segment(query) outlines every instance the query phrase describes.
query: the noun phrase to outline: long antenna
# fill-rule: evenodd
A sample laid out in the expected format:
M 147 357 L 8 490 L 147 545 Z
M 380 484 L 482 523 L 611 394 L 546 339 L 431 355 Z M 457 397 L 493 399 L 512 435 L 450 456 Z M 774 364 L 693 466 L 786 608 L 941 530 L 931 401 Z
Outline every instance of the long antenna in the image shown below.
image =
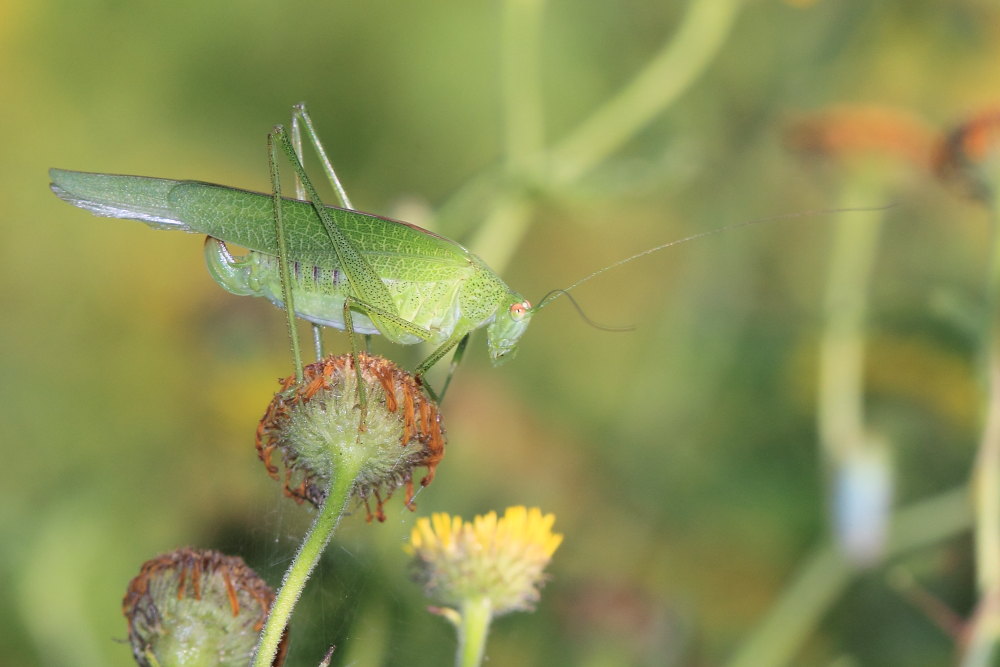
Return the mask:
M 764 223 L 814 216 L 850 212 L 862 212 L 881 211 L 896 207 L 896 202 L 888 205 L 873 207 L 825 209 L 804 211 L 749 220 L 698 233 L 679 239 L 658 245 L 617 261 L 593 272 L 578 280 L 566 288 L 553 290 L 544 297 L 533 310 L 540 310 L 560 296 L 565 295 L 570 291 L 603 273 L 639 258 L 658 252 L 667 248 L 724 232 Z
M 600 330 L 612 332 L 628 332 L 636 330 L 634 325 L 624 326 L 613 326 L 600 324 L 589 317 L 575 298 L 564 290 L 559 288 L 555 288 L 546 294 L 540 302 L 543 304 L 552 301 L 556 296 L 565 295 L 573 305 L 582 319 L 589 325 Z

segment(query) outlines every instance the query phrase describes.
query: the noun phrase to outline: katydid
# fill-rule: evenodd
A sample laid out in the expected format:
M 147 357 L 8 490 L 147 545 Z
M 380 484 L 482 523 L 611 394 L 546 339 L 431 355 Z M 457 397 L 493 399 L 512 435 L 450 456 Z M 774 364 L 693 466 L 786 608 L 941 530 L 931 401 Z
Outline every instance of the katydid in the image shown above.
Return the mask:
M 743 222 L 658 245 L 595 271 L 567 288 L 552 291 L 535 306 L 511 288 L 477 256 L 455 242 L 418 226 L 351 209 L 323 205 L 303 169 L 297 145 L 292 146 L 301 120 L 342 203 L 350 204 L 302 104 L 293 109 L 293 141 L 280 125 L 268 137 L 273 193 L 267 194 L 201 182 L 50 169 L 51 189 L 63 200 L 101 216 L 139 220 L 156 229 L 173 229 L 205 234 L 205 256 L 210 274 L 224 289 L 239 295 L 263 296 L 281 308 L 290 302 L 289 322 L 297 373 L 302 373 L 292 313 L 312 323 L 347 330 L 356 357 L 355 333 L 381 334 L 395 344 L 429 343 L 437 347 L 414 370 L 418 379 L 455 347 L 451 369 L 440 393 L 442 399 L 471 332 L 486 326 L 488 351 L 495 366 L 513 357 L 534 313 L 581 284 L 614 267 L 679 243 L 763 220 Z M 282 198 L 275 159 L 280 149 L 295 168 L 300 199 Z M 229 253 L 227 242 L 244 247 L 249 253 L 238 257 Z M 361 395 L 362 425 L 366 399 Z
M 205 255 L 210 274 L 223 287 L 234 294 L 264 296 L 281 308 L 289 300 L 297 316 L 315 324 L 347 330 L 355 350 L 354 333 L 381 334 L 396 344 L 412 344 L 425 341 L 437 347 L 414 371 L 419 378 L 457 345 L 459 356 L 471 331 L 486 326 L 489 354 L 495 365 L 512 357 L 535 309 L 525 298 L 507 286 L 481 259 L 452 240 L 411 224 L 345 208 L 323 205 L 306 175 L 296 150 L 280 125 L 269 136 L 274 194 L 270 195 L 208 183 L 50 169 L 51 189 L 63 200 L 102 216 L 139 220 L 156 229 L 175 229 L 206 234 Z M 309 200 L 282 198 L 273 157 L 279 149 L 292 164 Z M 294 118 L 302 118 L 336 189 L 343 191 L 302 106 L 298 106 Z M 241 258 L 231 255 L 226 243 L 239 245 L 250 251 Z M 280 266 L 285 257 L 290 267 L 286 278 Z M 283 283 L 288 285 L 289 298 L 284 294 Z

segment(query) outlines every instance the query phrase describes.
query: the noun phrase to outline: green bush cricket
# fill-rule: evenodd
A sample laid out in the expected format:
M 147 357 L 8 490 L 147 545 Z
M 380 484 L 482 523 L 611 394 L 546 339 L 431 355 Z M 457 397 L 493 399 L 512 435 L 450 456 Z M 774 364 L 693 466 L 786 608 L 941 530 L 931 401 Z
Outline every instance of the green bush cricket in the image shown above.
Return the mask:
M 381 334 L 396 344 L 431 343 L 437 347 L 414 371 L 418 378 L 457 345 L 456 363 L 471 331 L 486 326 L 490 357 L 496 365 L 512 357 L 534 310 L 524 297 L 509 288 L 481 259 L 453 241 L 416 226 L 354 210 L 324 206 L 302 167 L 299 155 L 283 127 L 277 126 L 268 137 L 273 193 L 269 195 L 209 183 L 50 169 L 51 188 L 61 199 L 97 215 L 139 220 L 157 229 L 174 229 L 206 234 L 205 254 L 210 274 L 222 287 L 235 294 L 264 296 L 280 307 L 290 302 L 295 315 L 312 323 L 347 330 L 356 354 L 355 333 Z M 280 150 L 290 161 L 309 201 L 282 198 L 275 159 Z M 302 104 L 293 110 L 293 132 L 302 120 L 336 190 L 347 200 Z M 249 250 L 244 257 L 233 257 L 225 244 L 234 243 Z M 292 337 L 297 373 L 301 368 L 294 333 Z
M 754 220 L 719 228 L 655 246 L 595 271 L 565 289 L 553 290 L 534 306 L 510 287 L 477 256 L 452 240 L 411 224 L 353 210 L 303 105 L 293 107 L 292 139 L 281 125 L 268 134 L 269 159 L 273 192 L 265 194 L 210 183 L 50 169 L 51 189 L 62 199 L 97 215 L 142 221 L 155 229 L 174 229 L 205 234 L 205 256 L 211 276 L 225 289 L 239 295 L 263 296 L 286 310 L 297 375 L 302 367 L 294 325 L 295 315 L 316 325 L 344 329 L 350 336 L 353 354 L 359 353 L 355 334 L 381 334 L 397 345 L 427 342 L 437 346 L 413 373 L 420 378 L 452 349 L 456 352 L 438 398 L 442 399 L 472 331 L 485 326 L 489 353 L 494 366 L 512 358 L 533 314 L 560 296 L 605 271 L 667 247 L 726 230 L 765 221 Z M 324 205 L 302 167 L 299 134 L 300 122 L 304 127 L 344 208 Z M 276 159 L 280 151 L 294 167 L 298 199 L 282 198 Z M 229 254 L 227 242 L 242 246 L 250 252 L 240 258 Z M 366 399 L 359 395 L 363 424 Z

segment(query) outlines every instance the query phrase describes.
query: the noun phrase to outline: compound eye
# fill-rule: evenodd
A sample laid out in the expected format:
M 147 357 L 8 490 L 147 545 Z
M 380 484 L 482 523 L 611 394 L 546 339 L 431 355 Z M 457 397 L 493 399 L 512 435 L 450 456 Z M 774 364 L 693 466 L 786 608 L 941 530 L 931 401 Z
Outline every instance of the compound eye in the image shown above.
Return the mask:
M 519 303 L 515 303 L 510 306 L 510 313 L 513 319 L 518 320 L 522 319 L 531 307 L 531 305 L 527 300 Z

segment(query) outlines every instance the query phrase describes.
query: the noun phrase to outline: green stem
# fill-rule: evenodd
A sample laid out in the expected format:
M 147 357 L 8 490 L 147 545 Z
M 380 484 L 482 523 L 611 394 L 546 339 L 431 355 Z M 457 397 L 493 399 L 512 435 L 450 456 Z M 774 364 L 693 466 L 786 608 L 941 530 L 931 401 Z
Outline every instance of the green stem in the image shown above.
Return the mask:
M 982 438 L 974 472 L 977 519 L 976 535 L 977 547 L 978 581 L 981 594 L 1000 589 L 1000 226 L 997 205 L 994 203 L 992 214 L 992 243 L 986 290 L 986 311 L 981 343 L 987 373 L 986 384 L 985 418 Z
M 541 22 L 544 0 L 506 0 L 504 7 L 504 19 L 502 67 L 502 79 L 505 131 L 505 149 L 510 172 L 520 174 L 530 170 L 534 159 L 543 146 L 543 106 L 539 73 L 539 50 L 541 42 Z
M 977 578 L 979 601 L 969 634 L 970 641 L 962 663 L 964 667 L 990 665 L 1000 633 L 1000 202 L 994 188 L 991 209 L 992 239 L 986 290 L 985 314 L 981 343 L 981 349 L 986 370 L 985 385 L 985 416 L 980 444 L 972 476 L 976 519 L 975 533 Z M 1000 184 L 1000 178 L 993 178 L 994 183 Z
M 977 515 L 976 533 L 977 581 L 981 596 L 997 593 L 1000 588 L 1000 352 L 994 339 L 988 343 L 988 393 L 985 422 L 973 474 L 975 503 Z
M 593 114 L 555 148 L 552 155 L 554 172 L 553 180 L 561 185 L 572 182 L 599 163 L 677 99 L 701 75 L 725 41 L 742 0 L 691 0 L 681 26 L 661 50 L 626 87 Z
M 326 500 L 320 510 L 293 561 L 285 575 L 262 632 L 251 664 L 255 667 L 270 667 L 292 612 L 310 575 L 330 540 L 350 499 L 353 486 L 363 462 L 360 456 L 350 459 L 345 457 L 332 473 Z
M 680 28 L 643 70 L 613 98 L 594 112 L 557 146 L 546 153 L 542 144 L 543 107 L 539 90 L 537 56 L 541 6 L 540 0 L 510 0 L 506 20 L 503 84 L 506 130 L 506 176 L 511 182 L 501 188 L 492 212 L 470 243 L 494 270 L 501 273 L 529 227 L 533 207 L 516 180 L 526 177 L 537 160 L 548 160 L 554 168 L 549 178 L 552 183 L 566 186 L 602 161 L 677 99 L 702 73 L 725 40 L 742 0 L 692 0 Z M 459 216 L 451 211 L 461 209 L 465 202 L 478 201 L 505 172 L 493 169 L 471 180 L 440 208 L 442 217 Z
M 502 93 L 504 107 L 506 172 L 510 182 L 497 196 L 488 217 L 478 229 L 471 246 L 482 250 L 481 255 L 494 270 L 502 273 L 530 226 L 532 207 L 523 194 L 523 180 L 532 172 L 538 156 L 543 149 L 543 106 L 540 91 L 538 54 L 540 42 L 543 0 L 509 0 L 505 3 L 502 66 Z
M 869 281 L 874 266 L 883 211 L 874 210 L 853 213 L 833 226 L 833 239 L 828 271 L 823 331 L 820 343 L 819 395 L 817 419 L 821 442 L 829 461 L 835 464 L 842 463 L 866 443 L 864 419 L 864 339 Z M 844 191 L 845 208 L 858 201 L 878 201 L 884 189 L 860 174 Z
M 459 640 L 455 663 L 457 667 L 478 667 L 482 663 L 485 652 L 485 646 L 492 617 L 491 601 L 487 598 L 467 600 L 461 607 L 461 621 L 457 628 Z
M 820 547 L 809 557 L 751 636 L 728 663 L 728 667 L 756 667 L 760 665 L 779 667 L 790 662 L 806 639 L 815 629 L 824 613 L 857 575 L 857 570 L 832 544 Z M 968 502 L 968 490 L 965 486 L 913 504 L 897 512 L 893 519 L 885 556 L 886 561 L 910 551 L 928 546 L 957 535 L 973 525 Z
M 1000 618 L 999 600 L 996 595 L 989 594 L 981 598 L 968 629 L 968 639 L 961 658 L 960 667 L 991 667 L 996 665 L 995 659 L 997 646 L 996 638 L 998 631 L 997 623 Z
M 482 249 L 480 255 L 495 272 L 502 274 L 517 249 L 531 222 L 532 204 L 523 196 L 508 192 L 497 197 L 488 216 L 472 240 L 471 247 Z

